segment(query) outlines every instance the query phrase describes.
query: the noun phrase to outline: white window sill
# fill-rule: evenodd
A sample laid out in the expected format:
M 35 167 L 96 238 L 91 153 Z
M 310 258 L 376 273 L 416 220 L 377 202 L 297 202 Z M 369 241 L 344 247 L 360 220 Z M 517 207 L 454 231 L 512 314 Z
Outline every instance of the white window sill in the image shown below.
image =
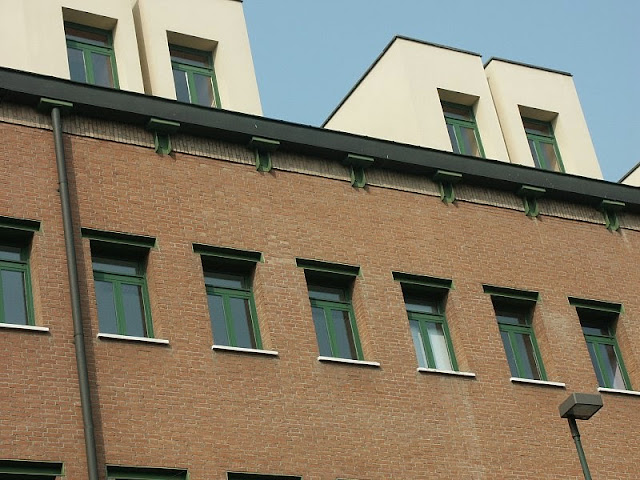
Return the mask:
M 316 360 L 323 362 L 330 362 L 350 364 L 357 365 L 375 367 L 380 367 L 380 363 L 376 362 L 360 360 L 356 360 L 336 357 L 318 356 Z
M 602 387 L 598 387 L 598 392 L 609 393 L 620 394 L 636 396 L 640 396 L 640 391 L 627 390 L 619 389 L 615 389 Z
M 436 369 L 432 368 L 418 367 L 417 371 L 421 373 L 431 373 L 447 375 L 475 378 L 476 374 L 472 372 L 457 371 L 447 370 Z
M 128 341 L 146 343 L 169 345 L 169 340 L 163 339 L 143 337 L 122 335 L 116 334 L 102 333 L 98 333 L 97 338 L 102 339 L 107 339 Z
M 4 323 L 0 323 L 0 328 L 1 328 L 30 331 L 35 332 L 49 332 L 49 328 L 40 326 L 28 325 L 24 325 Z
M 249 348 L 239 347 L 220 345 L 212 345 L 212 350 L 218 350 L 245 353 L 263 355 L 274 356 L 278 356 L 279 354 L 278 352 L 273 350 L 253 349 Z
M 547 381 L 524 378 L 516 377 L 510 377 L 510 381 L 514 383 L 521 383 L 538 385 L 543 386 L 555 387 L 562 388 L 566 388 L 566 384 L 561 382 Z

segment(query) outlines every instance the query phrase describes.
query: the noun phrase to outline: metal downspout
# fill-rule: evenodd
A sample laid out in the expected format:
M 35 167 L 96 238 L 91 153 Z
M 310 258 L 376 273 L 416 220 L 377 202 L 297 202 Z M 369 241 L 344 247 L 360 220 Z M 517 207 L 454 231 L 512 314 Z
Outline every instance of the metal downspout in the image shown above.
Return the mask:
M 60 195 L 69 281 L 74 332 L 74 339 L 84 431 L 86 454 L 89 480 L 99 480 L 96 447 L 87 363 L 82 321 L 81 308 L 73 225 L 71 210 L 63 142 L 60 106 L 54 106 L 51 112 Z

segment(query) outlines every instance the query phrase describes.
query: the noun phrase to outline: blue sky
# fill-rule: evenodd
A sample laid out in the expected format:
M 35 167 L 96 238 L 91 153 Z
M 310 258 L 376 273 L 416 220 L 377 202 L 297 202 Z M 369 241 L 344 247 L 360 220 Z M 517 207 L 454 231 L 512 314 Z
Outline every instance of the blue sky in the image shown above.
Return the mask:
M 264 113 L 268 117 L 319 126 L 394 36 L 398 34 L 480 53 L 485 61 L 492 57 L 499 57 L 565 71 L 572 73 L 605 179 L 615 182 L 640 160 L 640 150 L 636 146 L 640 133 L 640 0 L 539 0 L 535 2 L 514 0 L 244 0 L 244 8 Z

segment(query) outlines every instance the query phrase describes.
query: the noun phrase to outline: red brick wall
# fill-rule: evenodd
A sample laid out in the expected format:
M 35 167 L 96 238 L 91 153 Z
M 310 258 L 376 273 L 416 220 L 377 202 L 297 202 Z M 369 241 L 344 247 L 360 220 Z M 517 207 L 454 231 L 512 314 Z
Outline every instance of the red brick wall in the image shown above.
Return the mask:
M 170 340 L 170 346 L 99 340 L 88 239 L 78 239 L 81 281 L 100 461 L 113 464 L 188 468 L 192 479 L 224 479 L 226 470 L 303 475 L 306 480 L 362 479 L 576 479 L 582 474 L 566 422 L 558 417 L 557 405 L 573 391 L 595 392 L 596 381 L 576 313 L 567 295 L 624 303 L 617 333 L 633 386 L 640 386 L 640 232 L 626 229 L 611 234 L 604 226 L 545 216 L 532 220 L 521 212 L 464 202 L 446 206 L 436 197 L 376 187 L 358 191 L 346 182 L 276 170 L 261 174 L 250 166 L 180 154 L 159 157 L 150 149 L 77 136 L 66 136 L 75 217 L 80 226 L 156 237 L 158 246 L 149 252 L 147 273 L 155 336 Z M 69 479 L 82 478 L 85 464 L 63 242 L 51 132 L 0 123 L 0 215 L 40 219 L 43 229 L 33 237 L 33 273 L 37 323 L 51 327 L 50 335 L 0 331 L 5 368 L 0 376 L 0 457 L 64 460 Z M 277 358 L 211 350 L 212 339 L 200 259 L 190 247 L 194 242 L 263 252 L 265 262 L 257 264 L 254 283 L 257 308 L 264 348 L 279 351 Z M 362 273 L 354 285 L 354 305 L 365 358 L 382 363 L 380 368 L 317 362 L 318 353 L 304 273 L 295 263 L 296 257 L 360 265 Z M 446 312 L 460 369 L 475 372 L 476 379 L 418 373 L 400 286 L 391 276 L 392 270 L 454 279 Z M 482 283 L 541 292 L 533 322 L 549 380 L 566 383 L 566 389 L 512 383 L 489 295 L 483 294 Z M 605 407 L 590 421 L 579 423 L 594 478 L 636 479 L 639 457 L 640 397 L 604 394 Z

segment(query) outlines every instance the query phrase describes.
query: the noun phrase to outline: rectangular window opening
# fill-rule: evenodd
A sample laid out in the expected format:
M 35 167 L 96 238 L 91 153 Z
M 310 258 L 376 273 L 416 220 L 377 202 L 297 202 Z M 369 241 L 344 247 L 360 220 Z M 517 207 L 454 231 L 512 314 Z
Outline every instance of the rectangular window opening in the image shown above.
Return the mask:
M 476 121 L 473 112 L 473 108 L 469 106 L 442 101 L 441 103 L 445 120 L 453 151 L 455 153 L 484 158 L 485 156 Z
M 522 120 L 530 150 L 536 168 L 560 172 L 565 172 L 560 154 L 551 123 L 522 117 Z
M 112 32 L 65 21 L 64 27 L 65 31 L 70 77 L 73 81 L 106 87 L 119 88 L 115 55 L 113 47 Z
M 212 52 L 194 49 L 170 44 L 169 48 L 177 101 L 209 107 L 220 107 L 220 101 L 214 69 Z

